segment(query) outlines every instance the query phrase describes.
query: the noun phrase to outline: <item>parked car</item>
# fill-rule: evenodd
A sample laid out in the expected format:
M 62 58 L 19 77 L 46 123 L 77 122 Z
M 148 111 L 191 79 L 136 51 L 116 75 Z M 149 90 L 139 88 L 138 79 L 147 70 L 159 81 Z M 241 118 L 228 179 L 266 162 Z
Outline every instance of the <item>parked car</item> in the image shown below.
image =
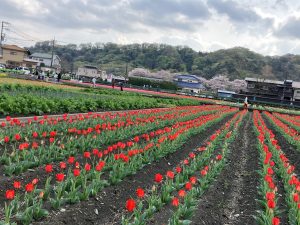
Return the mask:
M 6 65 L 4 64 L 0 64 L 0 69 L 5 69 L 6 67 Z
M 14 69 L 17 70 L 26 75 L 30 74 L 30 72 L 29 68 L 25 67 L 18 67 Z

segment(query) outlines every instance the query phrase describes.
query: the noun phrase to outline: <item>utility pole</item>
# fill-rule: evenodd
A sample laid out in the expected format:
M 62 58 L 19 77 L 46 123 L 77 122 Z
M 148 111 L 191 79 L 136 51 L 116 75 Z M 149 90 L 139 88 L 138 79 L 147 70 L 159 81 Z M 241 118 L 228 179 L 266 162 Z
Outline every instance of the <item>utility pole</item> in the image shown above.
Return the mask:
M 4 21 L 2 21 L 1 26 L 0 42 L 0 55 L 2 55 L 2 43 L 4 40 L 5 35 L 4 34 L 5 25 L 9 25 L 9 23 Z
M 55 36 L 52 43 L 52 47 L 51 60 L 51 66 L 50 66 L 52 69 L 53 64 L 54 50 L 55 40 Z

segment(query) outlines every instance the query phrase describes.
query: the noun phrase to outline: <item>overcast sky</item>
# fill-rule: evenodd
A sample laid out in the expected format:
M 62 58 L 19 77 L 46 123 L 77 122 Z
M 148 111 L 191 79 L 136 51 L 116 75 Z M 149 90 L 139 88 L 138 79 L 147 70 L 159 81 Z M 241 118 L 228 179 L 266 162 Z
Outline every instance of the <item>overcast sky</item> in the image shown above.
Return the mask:
M 62 44 L 68 43 L 111 42 L 123 44 L 148 42 L 165 43 L 175 45 L 186 45 L 198 51 L 210 51 L 237 46 L 245 47 L 265 55 L 281 55 L 289 53 L 300 54 L 300 0 L 294 0 L 0 0 L 0 19 L 9 22 L 8 30 L 5 30 L 7 43 L 16 43 L 24 46 L 32 44 L 29 40 L 48 40 L 54 37 Z

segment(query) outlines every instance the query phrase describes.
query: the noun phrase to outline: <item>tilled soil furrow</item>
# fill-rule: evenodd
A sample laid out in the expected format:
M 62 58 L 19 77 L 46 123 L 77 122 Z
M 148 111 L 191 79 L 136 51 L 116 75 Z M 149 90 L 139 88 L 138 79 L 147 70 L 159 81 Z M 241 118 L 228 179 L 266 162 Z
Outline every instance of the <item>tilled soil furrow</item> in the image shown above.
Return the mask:
M 238 225 L 243 224 L 256 224 L 255 220 L 253 216 L 258 208 L 256 201 L 258 197 L 257 187 L 259 184 L 259 177 L 256 170 L 259 168 L 258 163 L 258 159 L 259 155 L 256 146 L 256 141 L 254 132 L 252 128 L 252 117 L 247 120 L 245 126 L 240 127 L 240 134 L 235 142 L 230 147 L 231 151 L 228 157 L 227 165 L 210 188 L 204 194 L 199 203 L 198 207 L 192 220 L 194 225 L 229 224 L 234 224 Z
M 114 186 L 107 187 L 100 192 L 96 198 L 92 198 L 85 202 L 80 202 L 79 204 L 67 206 L 59 212 L 54 212 L 46 219 L 40 222 L 34 222 L 34 224 L 49 224 L 53 225 L 64 224 L 75 224 L 77 225 L 82 224 L 86 225 L 91 224 L 101 224 L 105 225 L 120 224 L 122 213 L 124 209 L 126 200 L 131 197 L 135 197 L 135 192 L 138 187 L 149 189 L 153 183 L 153 178 L 156 173 L 164 173 L 168 170 L 170 170 L 182 160 L 186 158 L 191 149 L 195 148 L 201 144 L 208 137 L 214 133 L 216 129 L 224 124 L 230 117 L 226 117 L 225 119 L 209 128 L 203 134 L 203 132 L 189 139 L 190 140 L 181 147 L 178 151 L 163 158 L 158 161 L 146 166 L 134 175 L 126 178 L 120 183 Z

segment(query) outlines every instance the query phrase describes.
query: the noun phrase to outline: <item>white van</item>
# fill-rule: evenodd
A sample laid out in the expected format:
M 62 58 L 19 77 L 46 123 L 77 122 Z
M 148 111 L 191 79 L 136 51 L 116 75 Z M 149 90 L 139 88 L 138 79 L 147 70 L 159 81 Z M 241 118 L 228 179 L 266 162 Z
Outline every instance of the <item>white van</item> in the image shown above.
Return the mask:
M 18 67 L 15 69 L 21 71 L 21 73 L 26 75 L 30 74 L 30 72 L 29 68 L 25 67 Z

